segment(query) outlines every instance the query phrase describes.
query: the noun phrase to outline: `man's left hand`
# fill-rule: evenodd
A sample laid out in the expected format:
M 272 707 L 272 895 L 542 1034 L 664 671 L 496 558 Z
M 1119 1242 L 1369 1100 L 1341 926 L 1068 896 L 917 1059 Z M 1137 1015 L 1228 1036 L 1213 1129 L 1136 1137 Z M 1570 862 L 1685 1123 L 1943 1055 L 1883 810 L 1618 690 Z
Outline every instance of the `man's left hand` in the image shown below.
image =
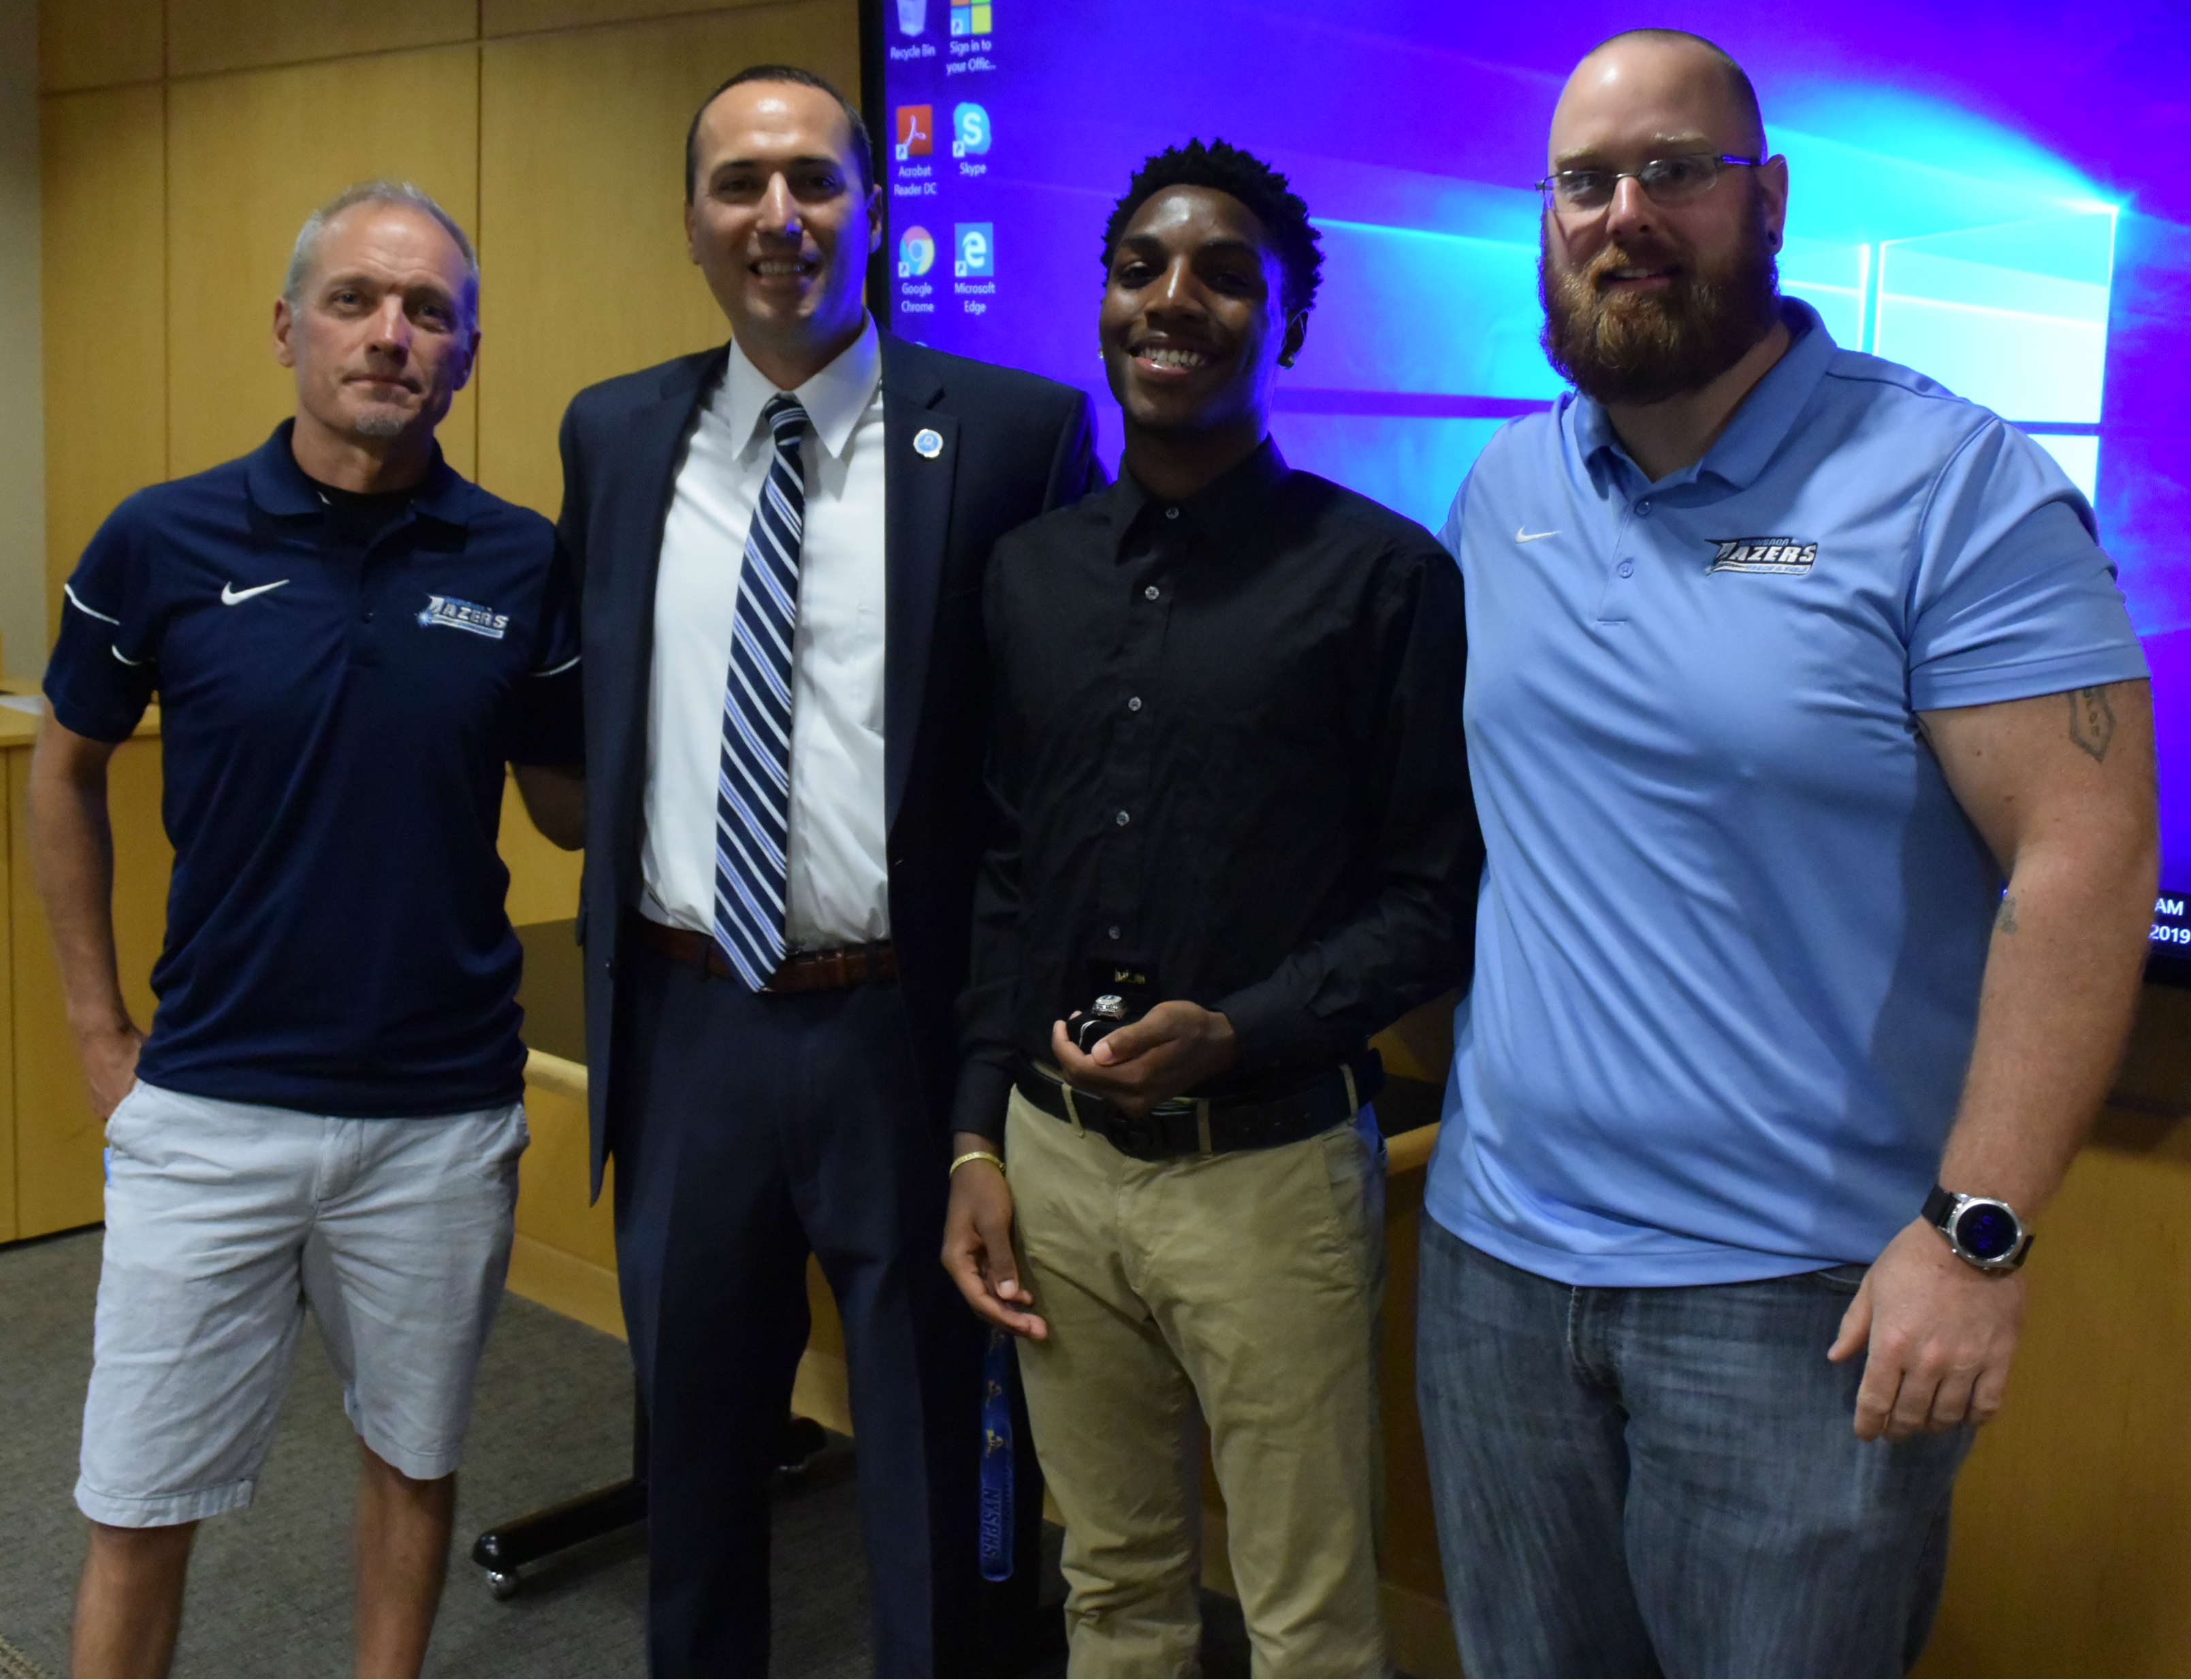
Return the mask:
M 1862 1439 L 1903 1440 L 1913 1435 L 1989 1422 L 2000 1410 L 2023 1316 L 2026 1287 L 2022 1273 L 1985 1274 L 1955 1256 L 1937 1229 L 1921 1217 L 1899 1232 L 1871 1267 L 1846 1313 L 1828 1358 L 1839 1363 L 1869 1348 L 1854 1412 L 1853 1431 Z
M 1139 1019 L 1113 1030 L 1097 1041 L 1090 1054 L 1082 1054 L 1062 1020 L 1053 1024 L 1053 1053 L 1067 1084 L 1075 1089 L 1105 1098 L 1127 1115 L 1138 1118 L 1161 1104 L 1235 1066 L 1239 1058 L 1238 1042 L 1227 1017 L 1187 1001 L 1161 1002 Z

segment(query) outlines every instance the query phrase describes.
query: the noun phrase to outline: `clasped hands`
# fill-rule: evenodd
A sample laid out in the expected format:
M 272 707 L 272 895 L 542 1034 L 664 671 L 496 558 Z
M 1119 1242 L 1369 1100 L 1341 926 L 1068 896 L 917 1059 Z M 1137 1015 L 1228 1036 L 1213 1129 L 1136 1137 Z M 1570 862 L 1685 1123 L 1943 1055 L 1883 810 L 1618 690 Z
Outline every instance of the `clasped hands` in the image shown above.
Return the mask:
M 1223 1014 L 1181 999 L 1158 1004 L 1140 1019 L 1107 1034 L 1084 1055 L 1073 1041 L 1062 1019 L 1053 1024 L 1051 1052 L 1067 1083 L 1075 1090 L 1101 1098 L 1134 1118 L 1236 1065 L 1240 1052 L 1231 1023 Z M 1023 1285 L 1012 1240 L 1013 1200 L 1005 1177 L 987 1161 L 968 1162 L 953 1175 L 942 1260 L 970 1306 L 983 1320 L 1031 1339 L 1045 1339 L 1048 1327 L 1033 1310 L 1034 1297 Z M 998 1140 L 962 1131 L 953 1141 L 953 1154 L 999 1149 Z

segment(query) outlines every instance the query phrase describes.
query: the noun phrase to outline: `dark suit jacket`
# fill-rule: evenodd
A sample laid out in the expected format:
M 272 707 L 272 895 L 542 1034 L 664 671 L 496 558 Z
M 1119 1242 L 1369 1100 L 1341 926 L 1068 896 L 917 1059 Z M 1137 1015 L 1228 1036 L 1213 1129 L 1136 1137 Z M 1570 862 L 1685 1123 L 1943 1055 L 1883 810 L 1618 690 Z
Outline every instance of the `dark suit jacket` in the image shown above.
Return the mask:
M 886 449 L 885 810 L 891 931 L 924 1079 L 916 1100 L 939 1129 L 948 1123 L 958 1061 L 953 1012 L 968 955 L 972 883 L 984 841 L 981 778 L 987 697 L 980 602 L 988 551 L 1001 533 L 1102 485 L 1085 394 L 1047 379 L 940 353 L 883 333 L 880 342 Z M 656 577 L 663 531 L 697 408 L 723 374 L 726 345 L 595 385 L 573 399 L 561 429 L 565 491 L 559 529 L 582 578 L 589 810 L 578 932 L 585 958 L 593 1181 L 598 1194 L 615 1093 L 617 948 L 641 894 L 640 864 Z M 931 429 L 942 441 L 932 457 L 916 451 L 914 438 Z

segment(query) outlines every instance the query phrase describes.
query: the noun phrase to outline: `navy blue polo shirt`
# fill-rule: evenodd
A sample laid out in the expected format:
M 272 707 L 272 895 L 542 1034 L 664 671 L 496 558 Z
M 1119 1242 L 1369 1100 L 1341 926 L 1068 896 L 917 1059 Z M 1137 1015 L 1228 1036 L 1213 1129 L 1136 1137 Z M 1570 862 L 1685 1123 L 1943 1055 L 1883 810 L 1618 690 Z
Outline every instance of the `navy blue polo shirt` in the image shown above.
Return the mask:
M 575 764 L 582 759 L 575 598 L 550 523 L 467 483 L 439 457 L 401 517 L 364 540 L 295 463 L 287 421 L 251 456 L 129 497 L 103 524 L 71 579 L 45 688 L 57 718 L 75 733 L 109 742 L 127 738 L 156 693 L 162 708 L 164 825 L 175 851 L 164 948 L 151 979 L 159 1003 L 137 1070 L 146 1082 L 203 1097 L 341 1116 L 390 1118 L 453 1113 L 515 1101 L 522 1093 L 519 946 L 504 908 L 508 877 L 496 849 L 506 763 Z

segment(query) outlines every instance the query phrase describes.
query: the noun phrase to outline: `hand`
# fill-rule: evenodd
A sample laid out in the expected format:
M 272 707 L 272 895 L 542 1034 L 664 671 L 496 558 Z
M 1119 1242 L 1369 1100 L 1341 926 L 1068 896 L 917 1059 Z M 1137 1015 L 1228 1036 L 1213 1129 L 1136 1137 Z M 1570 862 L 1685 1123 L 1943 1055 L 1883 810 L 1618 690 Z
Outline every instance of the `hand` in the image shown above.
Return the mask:
M 131 1024 L 125 1023 L 122 1026 L 78 1033 L 78 1043 L 94 1111 L 103 1125 L 135 1084 L 135 1070 L 145 1036 Z
M 1938 1433 L 1960 1424 L 1981 1425 L 1993 1419 L 2001 1406 L 2024 1310 L 2025 1285 L 2022 1272 L 1987 1274 L 1955 1256 L 1937 1229 L 1921 1217 L 1899 1232 L 1870 1269 L 1846 1313 L 1828 1358 L 1839 1363 L 1869 1348 L 1854 1413 L 1853 1431 L 1860 1439 L 1901 1440 L 1920 1432 Z
M 975 1313 L 986 1321 L 1033 1340 L 1047 1339 L 1047 1325 L 1031 1310 L 1034 1297 L 1020 1283 L 1012 1242 L 1013 1200 L 1004 1175 L 988 1161 L 968 1161 L 953 1174 L 942 1262 Z M 959 1133 L 954 1144 L 954 1155 L 974 1149 L 996 1150 L 994 1143 L 971 1133 Z
M 1184 1000 L 1159 1003 L 1140 1019 L 1113 1030 L 1097 1041 L 1091 1054 L 1083 1055 L 1061 1020 L 1053 1024 L 1053 1052 L 1067 1085 L 1106 1099 L 1128 1115 L 1138 1118 L 1161 1104 L 1237 1065 L 1239 1043 L 1226 1016 Z

